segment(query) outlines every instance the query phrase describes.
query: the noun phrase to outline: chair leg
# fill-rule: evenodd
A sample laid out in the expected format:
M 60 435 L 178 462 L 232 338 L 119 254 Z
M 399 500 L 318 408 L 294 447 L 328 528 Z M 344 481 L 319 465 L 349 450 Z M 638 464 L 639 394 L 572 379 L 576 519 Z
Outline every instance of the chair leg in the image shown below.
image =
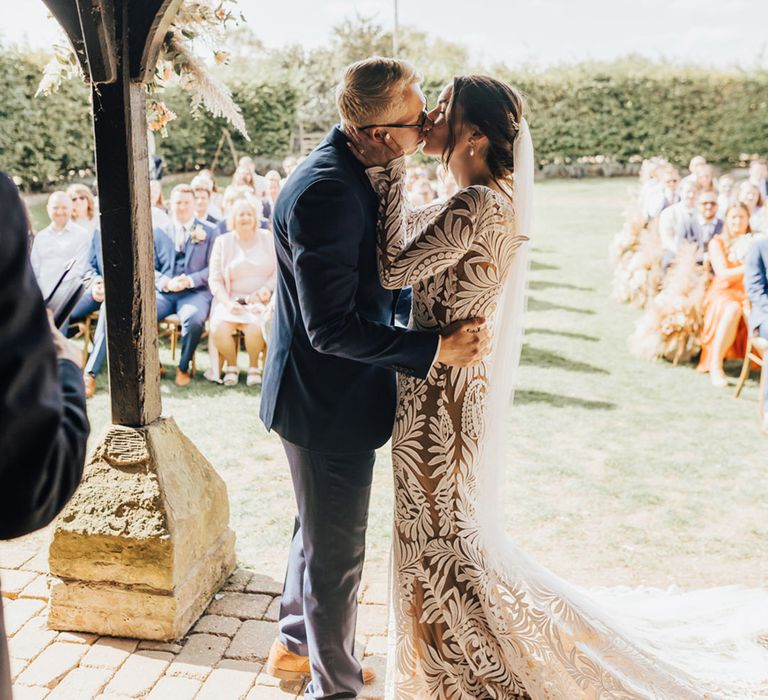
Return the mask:
M 741 373 L 736 387 L 735 396 L 738 399 L 750 372 L 752 349 L 752 342 L 750 337 L 747 347 Z
M 172 361 L 176 362 L 175 361 L 177 340 L 177 330 L 175 325 L 171 325 L 171 343 Z

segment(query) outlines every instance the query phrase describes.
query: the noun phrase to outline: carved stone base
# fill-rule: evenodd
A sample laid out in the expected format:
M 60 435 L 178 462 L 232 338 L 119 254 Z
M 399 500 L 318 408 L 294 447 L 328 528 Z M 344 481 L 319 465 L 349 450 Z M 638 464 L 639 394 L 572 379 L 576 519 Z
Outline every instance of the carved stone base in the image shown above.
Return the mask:
M 136 429 L 112 425 L 87 462 L 83 483 L 58 520 L 50 551 L 50 571 L 56 578 L 51 586 L 50 628 L 158 640 L 178 639 L 186 633 L 235 567 L 234 534 L 229 528 L 229 507 L 226 485 L 195 446 L 182 434 L 172 418 L 162 418 L 148 426 Z

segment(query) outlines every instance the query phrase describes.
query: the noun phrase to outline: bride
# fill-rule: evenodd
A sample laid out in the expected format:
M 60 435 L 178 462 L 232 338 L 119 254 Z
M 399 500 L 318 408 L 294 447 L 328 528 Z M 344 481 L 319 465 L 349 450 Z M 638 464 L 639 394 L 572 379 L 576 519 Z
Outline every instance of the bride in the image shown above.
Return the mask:
M 492 351 L 478 366 L 462 370 L 437 364 L 425 380 L 398 375 L 398 404 L 392 442 L 395 491 L 395 510 L 387 697 L 401 699 L 497 699 L 530 698 L 534 700 L 768 698 L 768 593 L 736 587 L 687 592 L 618 589 L 586 590 L 565 582 L 529 557 L 504 535 L 499 497 L 504 467 L 505 410 L 510 402 L 520 355 L 533 179 L 533 149 L 519 93 L 495 79 L 466 75 L 445 87 L 423 128 L 424 153 L 442 157 L 461 189 L 446 202 L 412 211 L 405 196 L 405 162 L 393 132 L 375 140 L 364 130 L 352 133 L 350 147 L 365 166 L 380 200 L 378 265 L 382 284 L 388 288 L 413 287 L 412 327 L 441 329 L 460 319 L 485 316 L 492 334 Z

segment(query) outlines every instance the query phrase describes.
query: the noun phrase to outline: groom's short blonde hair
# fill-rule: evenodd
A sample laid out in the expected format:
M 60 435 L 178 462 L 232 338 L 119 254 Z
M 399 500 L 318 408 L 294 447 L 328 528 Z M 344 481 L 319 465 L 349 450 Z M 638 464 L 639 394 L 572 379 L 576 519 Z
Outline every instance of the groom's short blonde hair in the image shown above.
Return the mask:
M 414 83 L 420 82 L 421 78 L 411 64 L 401 60 L 376 56 L 350 64 L 344 71 L 336 89 L 336 97 L 337 107 L 343 123 L 359 127 L 380 121 L 387 121 L 387 117 L 395 108 L 399 98 Z

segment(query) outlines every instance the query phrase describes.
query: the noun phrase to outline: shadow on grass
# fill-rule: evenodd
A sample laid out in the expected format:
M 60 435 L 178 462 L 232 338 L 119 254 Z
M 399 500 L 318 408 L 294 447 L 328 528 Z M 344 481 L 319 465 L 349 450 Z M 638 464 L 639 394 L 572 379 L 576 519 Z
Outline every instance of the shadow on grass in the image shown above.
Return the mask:
M 540 262 L 536 260 L 531 260 L 530 265 L 530 271 L 542 271 L 559 270 L 562 269 L 558 266 Z
M 521 364 L 545 368 L 556 368 L 574 372 L 609 375 L 610 372 L 602 368 L 571 359 L 563 355 L 548 350 L 532 347 L 526 344 L 522 347 Z
M 533 297 L 529 297 L 527 307 L 529 311 L 564 311 L 586 315 L 595 315 L 595 311 L 590 309 L 585 309 L 569 306 L 557 304 L 550 302 L 537 299 Z
M 592 342 L 597 342 L 601 339 L 599 337 L 578 333 L 545 328 L 530 328 L 525 330 L 525 335 L 536 334 L 540 335 L 557 336 L 577 340 L 582 340 Z
M 593 292 L 596 290 L 592 287 L 584 287 L 565 283 L 546 281 L 531 280 L 529 283 L 529 289 L 539 291 L 553 288 L 587 292 Z
M 559 408 L 568 407 L 581 408 L 589 410 L 616 410 L 617 406 L 615 403 L 603 401 L 590 400 L 533 390 L 517 390 L 514 399 L 516 404 L 524 405 L 542 403 L 546 404 Z

